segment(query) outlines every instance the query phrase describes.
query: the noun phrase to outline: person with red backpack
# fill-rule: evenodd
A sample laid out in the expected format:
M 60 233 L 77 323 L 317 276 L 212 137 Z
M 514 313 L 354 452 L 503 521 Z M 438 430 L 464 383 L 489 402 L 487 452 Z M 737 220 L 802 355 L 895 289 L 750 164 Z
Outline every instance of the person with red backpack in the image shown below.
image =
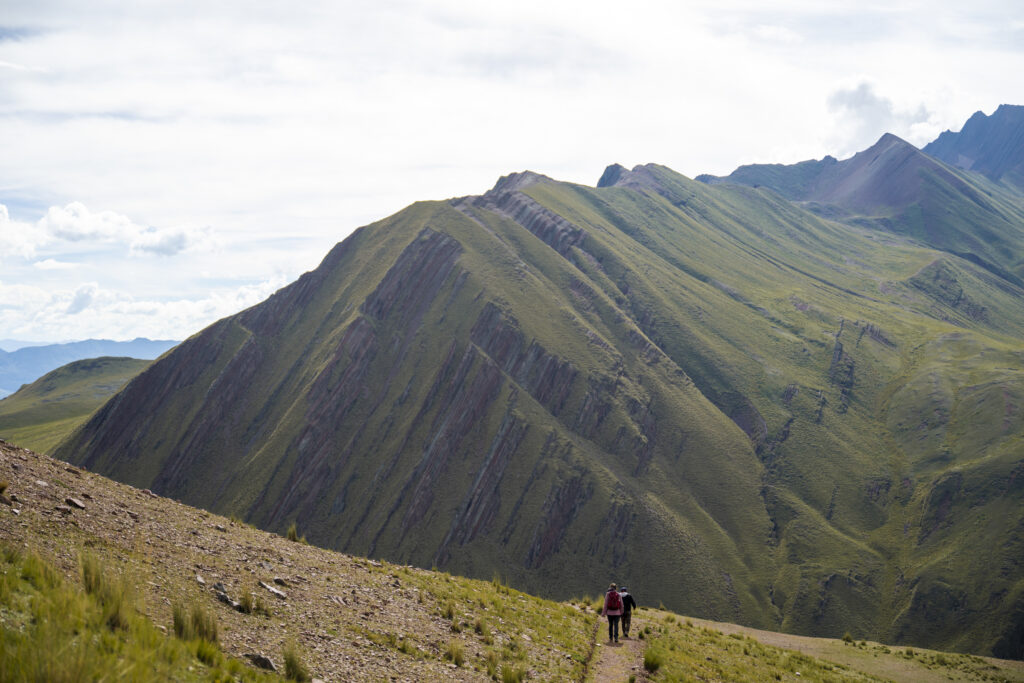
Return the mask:
M 603 611 L 604 615 L 608 617 L 609 631 L 609 642 L 618 642 L 619 625 L 619 621 L 623 611 L 623 605 L 622 600 L 615 583 L 611 583 L 609 588 L 606 594 Z

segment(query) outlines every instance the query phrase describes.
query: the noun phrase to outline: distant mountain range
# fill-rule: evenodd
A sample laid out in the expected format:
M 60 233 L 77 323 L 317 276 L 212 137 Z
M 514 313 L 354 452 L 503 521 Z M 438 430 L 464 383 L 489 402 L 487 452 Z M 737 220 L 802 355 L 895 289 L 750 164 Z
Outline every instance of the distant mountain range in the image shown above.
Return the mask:
M 122 342 L 96 339 L 58 344 L 35 344 L 18 348 L 14 351 L 0 350 L 0 399 L 15 392 L 23 385 L 33 382 L 48 372 L 73 361 L 104 356 L 117 356 L 151 360 L 156 358 L 176 345 L 178 341 L 138 339 Z M 19 345 L 8 340 L 8 344 Z
M 680 612 L 796 633 L 861 638 L 1018 658 L 1024 655 L 1024 197 L 1014 175 L 1024 159 L 1008 152 L 1024 132 L 1017 107 L 1003 107 L 936 141 L 955 164 L 889 135 L 851 159 L 742 167 L 726 178 L 691 180 L 663 166 L 609 167 L 596 187 L 563 183 L 527 171 L 506 176 L 484 195 L 420 203 L 357 231 L 329 252 L 320 266 L 262 303 L 210 326 L 149 366 L 58 448 L 58 456 L 112 477 L 279 532 L 293 523 L 312 541 L 330 548 L 488 579 L 497 574 L 519 587 L 556 598 L 595 592 L 612 580 L 627 581 L 637 593 Z

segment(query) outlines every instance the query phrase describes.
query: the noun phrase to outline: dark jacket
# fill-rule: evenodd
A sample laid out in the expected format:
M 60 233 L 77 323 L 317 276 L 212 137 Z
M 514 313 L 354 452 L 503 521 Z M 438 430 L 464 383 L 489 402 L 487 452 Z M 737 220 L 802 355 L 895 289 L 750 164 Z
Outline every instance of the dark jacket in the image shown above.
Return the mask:
M 632 595 L 625 592 L 621 592 L 620 595 L 623 605 L 623 612 L 628 613 L 638 606 L 637 605 Z

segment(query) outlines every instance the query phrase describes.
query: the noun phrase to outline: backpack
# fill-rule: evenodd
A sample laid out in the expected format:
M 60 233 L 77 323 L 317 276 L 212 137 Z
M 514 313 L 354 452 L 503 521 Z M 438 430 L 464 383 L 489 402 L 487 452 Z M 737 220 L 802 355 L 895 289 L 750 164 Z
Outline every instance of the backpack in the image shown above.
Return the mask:
M 608 596 L 606 602 L 606 607 L 608 611 L 621 611 L 622 607 L 622 599 L 617 591 L 611 591 L 607 594 Z

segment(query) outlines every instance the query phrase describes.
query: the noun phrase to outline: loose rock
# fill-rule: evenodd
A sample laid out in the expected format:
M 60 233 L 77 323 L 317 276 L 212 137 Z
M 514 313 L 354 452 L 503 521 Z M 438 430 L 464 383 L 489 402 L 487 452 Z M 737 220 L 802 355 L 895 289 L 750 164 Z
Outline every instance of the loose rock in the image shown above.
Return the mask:
M 71 506 L 82 510 L 86 509 L 84 503 L 77 499 L 72 497 L 67 497 L 64 502 Z
M 248 659 L 255 666 L 259 668 L 275 672 L 277 671 L 275 666 L 270 658 L 262 654 L 252 653 L 247 653 L 242 656 Z
M 282 600 L 286 600 L 287 598 L 286 594 L 278 589 L 260 580 L 259 584 L 264 588 Z

